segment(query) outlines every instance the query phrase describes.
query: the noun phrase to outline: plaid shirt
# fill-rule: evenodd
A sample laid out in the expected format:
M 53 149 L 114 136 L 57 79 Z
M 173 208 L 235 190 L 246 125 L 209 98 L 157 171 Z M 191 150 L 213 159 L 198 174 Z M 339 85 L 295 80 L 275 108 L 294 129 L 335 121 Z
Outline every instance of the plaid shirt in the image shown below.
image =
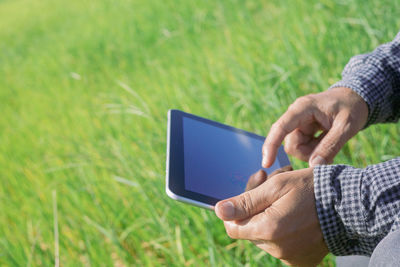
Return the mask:
M 329 250 L 336 255 L 371 255 L 378 243 L 390 232 L 400 229 L 400 157 L 389 161 L 359 169 L 344 165 L 321 165 L 314 168 L 314 186 L 317 212 L 324 238 Z M 396 122 L 400 116 L 400 32 L 393 41 L 380 46 L 371 53 L 359 55 L 352 58 L 346 66 L 342 74 L 342 80 L 331 87 L 348 87 L 358 93 L 368 104 L 369 112 L 366 127 L 372 124 L 380 122 Z

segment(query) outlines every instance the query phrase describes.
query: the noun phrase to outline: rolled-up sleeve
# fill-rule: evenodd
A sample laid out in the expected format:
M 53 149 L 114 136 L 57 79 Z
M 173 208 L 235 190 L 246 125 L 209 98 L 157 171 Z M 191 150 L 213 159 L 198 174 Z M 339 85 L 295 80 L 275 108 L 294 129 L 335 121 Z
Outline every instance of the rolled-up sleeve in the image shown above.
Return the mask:
M 389 161 L 359 169 L 344 165 L 322 165 L 314 167 L 314 186 L 317 212 L 324 238 L 329 250 L 336 255 L 370 255 L 378 243 L 390 232 L 400 229 L 400 157 Z
M 398 120 L 400 115 L 400 33 L 398 33 L 395 39 L 391 42 L 380 46 L 370 53 L 355 56 L 351 59 L 342 72 L 342 80 L 331 86 L 331 88 L 338 87 L 345 87 L 350 88 L 361 96 L 367 103 L 369 110 L 368 118 L 365 127 L 375 123 L 384 122 L 393 122 Z

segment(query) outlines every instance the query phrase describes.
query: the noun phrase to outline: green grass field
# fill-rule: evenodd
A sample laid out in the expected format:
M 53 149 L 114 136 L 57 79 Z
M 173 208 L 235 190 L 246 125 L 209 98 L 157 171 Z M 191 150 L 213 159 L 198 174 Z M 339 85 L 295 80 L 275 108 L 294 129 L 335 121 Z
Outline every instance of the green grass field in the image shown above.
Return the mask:
M 282 266 L 280 262 L 261 251 L 248 242 L 229 239 L 221 223 L 213 213 L 173 201 L 164 193 L 167 109 L 177 108 L 263 135 L 267 134 L 270 126 L 298 96 L 328 89 L 329 85 L 340 79 L 340 72 L 351 56 L 369 51 L 382 42 L 391 41 L 400 27 L 400 2 L 390 0 L 282 1 L 227 1 L 87 0 L 52 1 L 0 0 L 0 266 L 52 266 L 58 259 L 62 266 L 204 266 Z M 400 125 L 371 126 L 349 142 L 335 161 L 360 167 L 392 158 L 400 153 L 398 142 Z M 321 265 L 334 266 L 333 256 L 328 256 Z M 305 163 L 292 159 L 295 168 L 306 167 Z

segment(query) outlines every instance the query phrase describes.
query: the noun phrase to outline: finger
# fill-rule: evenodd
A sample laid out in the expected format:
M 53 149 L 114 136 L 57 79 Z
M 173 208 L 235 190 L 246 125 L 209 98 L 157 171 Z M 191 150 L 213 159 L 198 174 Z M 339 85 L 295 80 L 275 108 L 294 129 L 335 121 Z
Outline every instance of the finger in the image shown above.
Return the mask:
M 322 129 L 323 129 L 327 130 L 319 122 L 319 117 L 313 119 L 315 120 L 307 124 L 301 124 L 298 128 L 303 134 L 307 136 L 314 137 L 315 133 Z M 324 119 L 326 119 L 325 117 Z
M 310 135 L 305 135 L 301 130 L 297 129 L 287 135 L 285 139 L 285 143 L 284 147 L 286 152 L 291 155 L 304 161 L 309 161 L 310 157 L 318 144 L 327 132 L 323 133 L 317 137 L 314 137 L 314 133 Z
M 285 141 L 284 148 L 286 152 L 287 153 L 300 159 L 304 161 L 308 161 L 309 157 L 314 149 L 316 147 L 310 147 L 309 145 L 310 143 L 313 139 L 313 135 L 307 135 L 303 133 L 300 129 L 295 129 L 294 131 L 289 134 L 285 137 Z M 301 150 L 299 149 L 302 148 Z
M 278 149 L 282 143 L 286 135 L 287 135 L 296 128 L 297 128 L 299 123 L 297 114 L 289 114 L 287 111 L 278 121 L 273 124 L 265 140 L 262 150 L 263 156 L 262 163 L 262 167 L 266 168 L 271 167 L 276 157 Z
M 263 146 L 263 157 L 262 166 L 266 168 L 270 167 L 273 163 L 275 159 L 278 149 L 285 137 L 287 135 L 301 125 L 311 123 L 315 116 L 314 117 L 313 113 L 319 113 L 319 111 L 315 109 L 311 101 L 310 98 L 299 98 L 294 104 L 290 106 L 288 110 L 273 124 Z
M 259 171 L 252 175 L 249 179 L 247 183 L 245 191 L 249 191 L 257 187 L 263 183 L 267 180 L 267 175 L 265 171 L 263 170 L 259 170 Z
M 340 150 L 347 141 L 352 137 L 351 124 L 346 114 L 339 114 L 335 119 L 332 125 L 332 127 L 322 138 L 310 157 L 309 164 L 312 167 L 316 165 L 323 164 L 327 164 L 332 163 L 335 156 Z
M 270 174 L 268 175 L 264 170 L 260 170 L 256 173 L 251 176 L 248 181 L 246 186 L 245 191 L 249 191 L 257 187 L 266 181 L 267 179 L 272 177 L 280 173 L 286 172 L 288 171 L 292 171 L 293 169 L 291 165 L 288 165 L 281 168 L 275 170 Z
M 308 162 L 313 152 L 319 143 L 320 142 L 319 138 L 312 138 L 309 143 L 300 145 L 297 148 L 291 155 L 300 159 L 301 160 Z
M 293 169 L 291 165 L 286 165 L 288 166 L 285 166 L 275 170 L 270 174 L 269 174 L 267 178 L 270 178 L 278 174 L 289 171 L 292 171 Z
M 231 238 L 240 239 L 270 241 L 276 240 L 276 237 L 283 235 L 279 229 L 281 227 L 280 223 L 281 217 L 284 215 L 276 208 L 267 208 L 262 212 L 243 220 L 227 221 L 223 222 L 227 233 Z
M 281 185 L 275 181 L 272 181 L 272 184 L 268 183 L 269 179 L 261 185 L 249 191 L 243 193 L 237 196 L 218 202 L 215 207 L 215 211 L 217 216 L 221 219 L 225 221 L 236 220 L 240 220 L 248 218 L 264 210 L 272 203 L 278 198 L 281 193 Z
M 269 223 L 266 219 L 265 213 L 259 213 L 254 216 L 244 220 L 240 221 L 225 221 L 224 223 L 225 229 L 230 238 L 237 239 L 258 240 L 262 239 L 264 234 L 264 230 L 268 227 Z
M 318 123 L 314 122 L 313 123 L 303 124 L 302 124 L 297 128 L 287 135 L 284 140 L 285 142 L 285 151 L 289 153 L 293 150 L 294 151 L 296 150 L 298 146 L 307 144 L 311 141 L 316 138 L 315 135 L 318 131 L 322 129 L 322 130 L 326 131 L 329 129 L 323 129 L 325 128 Z
M 280 173 L 286 172 L 288 171 L 292 171 L 293 169 L 291 165 L 287 165 L 287 166 L 282 167 L 273 171 L 272 173 L 268 175 L 264 170 L 260 170 L 256 173 L 251 176 L 246 186 L 246 187 L 245 191 L 249 191 L 257 187 L 266 181 L 267 179 L 272 177 Z

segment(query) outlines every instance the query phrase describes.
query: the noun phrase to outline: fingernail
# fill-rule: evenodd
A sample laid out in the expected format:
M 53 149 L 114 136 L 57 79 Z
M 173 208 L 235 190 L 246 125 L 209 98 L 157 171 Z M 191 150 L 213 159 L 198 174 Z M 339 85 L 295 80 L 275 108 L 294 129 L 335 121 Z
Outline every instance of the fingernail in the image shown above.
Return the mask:
M 322 157 L 318 155 L 318 156 L 315 157 L 311 160 L 310 165 L 312 167 L 316 166 L 317 165 L 322 165 L 326 164 L 326 160 Z
M 234 217 L 235 213 L 235 209 L 233 203 L 230 201 L 228 201 L 221 204 L 220 208 L 222 212 L 222 213 L 226 219 L 230 219 Z

